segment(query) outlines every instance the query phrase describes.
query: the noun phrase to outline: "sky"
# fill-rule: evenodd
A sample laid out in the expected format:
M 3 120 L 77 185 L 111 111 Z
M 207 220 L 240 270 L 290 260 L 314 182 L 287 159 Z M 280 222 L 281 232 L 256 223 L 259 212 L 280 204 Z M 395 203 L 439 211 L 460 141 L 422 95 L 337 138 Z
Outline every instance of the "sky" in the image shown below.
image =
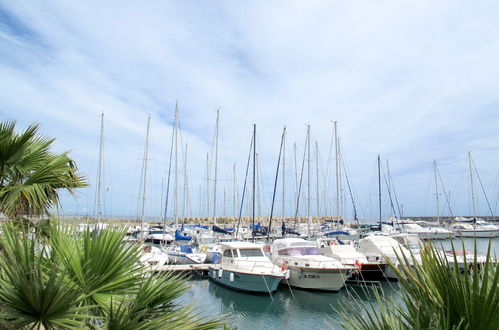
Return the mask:
M 450 214 L 448 203 L 454 215 L 472 215 L 472 204 L 468 151 L 472 157 L 476 214 L 490 215 L 487 200 L 496 213 L 499 187 L 499 3 L 495 1 L 181 1 L 0 1 L 0 120 L 16 120 L 19 131 L 35 121 L 41 124 L 43 134 L 57 138 L 53 148 L 59 152 L 68 151 L 91 186 L 79 190 L 76 196 L 62 195 L 61 214 L 94 214 L 101 113 L 104 113 L 104 194 L 104 216 L 138 216 L 143 199 L 145 215 L 158 218 L 164 214 L 168 176 L 170 181 L 167 217 L 174 215 L 175 176 L 178 180 L 177 215 L 233 215 L 239 212 L 253 125 L 257 127 L 258 178 L 256 203 L 258 215 L 269 215 L 282 131 L 286 125 L 285 162 L 281 165 L 274 214 L 282 215 L 293 216 L 296 212 L 296 191 L 302 169 L 307 124 L 311 127 L 310 193 L 308 197 L 308 169 L 304 166 L 298 213 L 306 216 L 310 199 L 310 214 L 353 216 L 352 196 L 360 219 L 367 222 L 378 217 L 376 157 L 380 154 L 383 166 L 382 217 L 392 213 L 385 179 L 389 162 L 393 204 L 403 204 L 403 215 L 436 215 L 436 195 L 439 199 L 439 214 Z M 333 121 L 337 121 L 342 157 L 342 208 L 336 209 L 335 152 L 330 153 Z M 177 101 L 181 128 L 176 171 L 168 170 L 173 120 Z M 145 200 L 142 193 L 141 176 L 147 121 L 151 116 Z M 216 205 L 214 212 L 214 138 L 217 109 L 220 113 Z M 250 214 L 251 188 L 245 196 L 243 215 Z M 439 193 L 435 193 L 434 159 L 439 170 Z M 246 183 L 252 188 L 252 169 Z M 318 163 L 315 154 L 316 140 L 319 152 Z M 237 182 L 234 186 L 234 164 Z M 284 198 L 282 183 L 284 169 Z

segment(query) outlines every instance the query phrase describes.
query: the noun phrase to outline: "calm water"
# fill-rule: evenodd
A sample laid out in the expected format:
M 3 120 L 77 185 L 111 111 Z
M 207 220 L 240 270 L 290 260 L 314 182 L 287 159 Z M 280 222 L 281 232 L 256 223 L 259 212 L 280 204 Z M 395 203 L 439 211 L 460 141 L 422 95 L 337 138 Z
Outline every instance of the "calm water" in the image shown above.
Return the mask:
M 365 295 L 362 287 L 350 286 L 337 293 L 314 292 L 292 289 L 292 294 L 288 287 L 281 285 L 273 295 L 273 299 L 268 295 L 257 295 L 239 292 L 225 288 L 204 278 L 195 277 L 190 282 L 192 288 L 182 299 L 183 304 L 193 302 L 209 315 L 224 315 L 230 326 L 242 329 L 323 329 L 337 326 L 338 315 L 333 308 L 339 308 L 345 304 L 351 299 L 349 293 L 357 293 L 365 301 L 372 298 Z M 382 282 L 383 289 L 387 295 L 397 295 L 398 286 L 396 282 Z M 489 239 L 477 239 L 477 248 L 478 252 L 485 255 Z M 465 248 L 473 251 L 473 239 L 465 239 Z M 451 247 L 451 241 L 437 242 L 447 249 Z M 453 241 L 457 249 L 462 249 L 461 239 Z M 499 237 L 492 241 L 494 250 L 499 244 Z

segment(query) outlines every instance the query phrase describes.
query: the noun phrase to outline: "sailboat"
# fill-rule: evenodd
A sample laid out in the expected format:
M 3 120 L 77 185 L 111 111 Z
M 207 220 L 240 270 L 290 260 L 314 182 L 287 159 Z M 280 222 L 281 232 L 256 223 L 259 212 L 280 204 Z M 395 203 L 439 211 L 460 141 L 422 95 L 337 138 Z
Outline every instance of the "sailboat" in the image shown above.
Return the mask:
M 273 264 L 263 251 L 263 245 L 255 243 L 245 242 L 227 242 L 221 244 L 221 258 L 218 264 L 209 266 L 209 278 L 216 283 L 226 286 L 232 289 L 257 293 L 270 293 L 276 290 L 280 282 L 288 273 L 286 270 Z M 253 200 L 252 198 L 253 210 L 252 222 L 254 229 L 255 213 L 255 196 L 256 164 L 256 124 L 253 127 L 252 150 L 253 154 Z M 253 233 L 253 237 L 253 241 L 255 238 Z

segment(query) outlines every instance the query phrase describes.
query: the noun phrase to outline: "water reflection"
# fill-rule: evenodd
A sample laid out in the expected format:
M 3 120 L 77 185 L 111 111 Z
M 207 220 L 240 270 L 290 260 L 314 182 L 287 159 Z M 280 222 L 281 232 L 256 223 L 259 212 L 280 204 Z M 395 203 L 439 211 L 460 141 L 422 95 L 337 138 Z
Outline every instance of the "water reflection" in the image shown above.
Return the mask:
M 367 293 L 373 288 L 363 288 L 359 286 L 349 286 L 336 293 L 326 292 L 312 292 L 295 289 L 291 292 L 288 286 L 281 286 L 273 295 L 273 299 L 268 295 L 258 295 L 245 293 L 232 290 L 219 285 L 204 278 L 195 277 L 190 282 L 192 287 L 187 294 L 180 299 L 182 303 L 193 303 L 200 308 L 209 316 L 215 316 L 224 315 L 224 319 L 234 328 L 243 329 L 324 329 L 336 326 L 338 317 L 335 309 L 339 309 L 351 300 L 355 295 L 365 302 L 369 301 L 373 302 L 374 298 Z M 386 296 L 398 297 L 398 283 L 382 281 L 381 286 Z M 488 239 L 477 240 L 477 246 L 480 254 L 487 250 Z M 473 249 L 473 239 L 465 239 L 465 249 Z M 450 241 L 442 241 L 437 243 L 450 247 Z M 461 246 L 461 240 L 454 240 L 455 246 Z M 497 238 L 494 242 L 497 247 Z

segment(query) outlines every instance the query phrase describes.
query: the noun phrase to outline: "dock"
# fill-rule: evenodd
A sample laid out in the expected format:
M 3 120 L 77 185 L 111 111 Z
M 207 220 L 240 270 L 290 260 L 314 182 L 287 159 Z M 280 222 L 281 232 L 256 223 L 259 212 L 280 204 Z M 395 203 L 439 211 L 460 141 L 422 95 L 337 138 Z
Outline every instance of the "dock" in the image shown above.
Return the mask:
M 169 264 L 167 265 L 158 265 L 151 267 L 151 272 L 193 272 L 205 274 L 207 273 L 210 266 L 218 269 L 220 265 L 214 264 Z

